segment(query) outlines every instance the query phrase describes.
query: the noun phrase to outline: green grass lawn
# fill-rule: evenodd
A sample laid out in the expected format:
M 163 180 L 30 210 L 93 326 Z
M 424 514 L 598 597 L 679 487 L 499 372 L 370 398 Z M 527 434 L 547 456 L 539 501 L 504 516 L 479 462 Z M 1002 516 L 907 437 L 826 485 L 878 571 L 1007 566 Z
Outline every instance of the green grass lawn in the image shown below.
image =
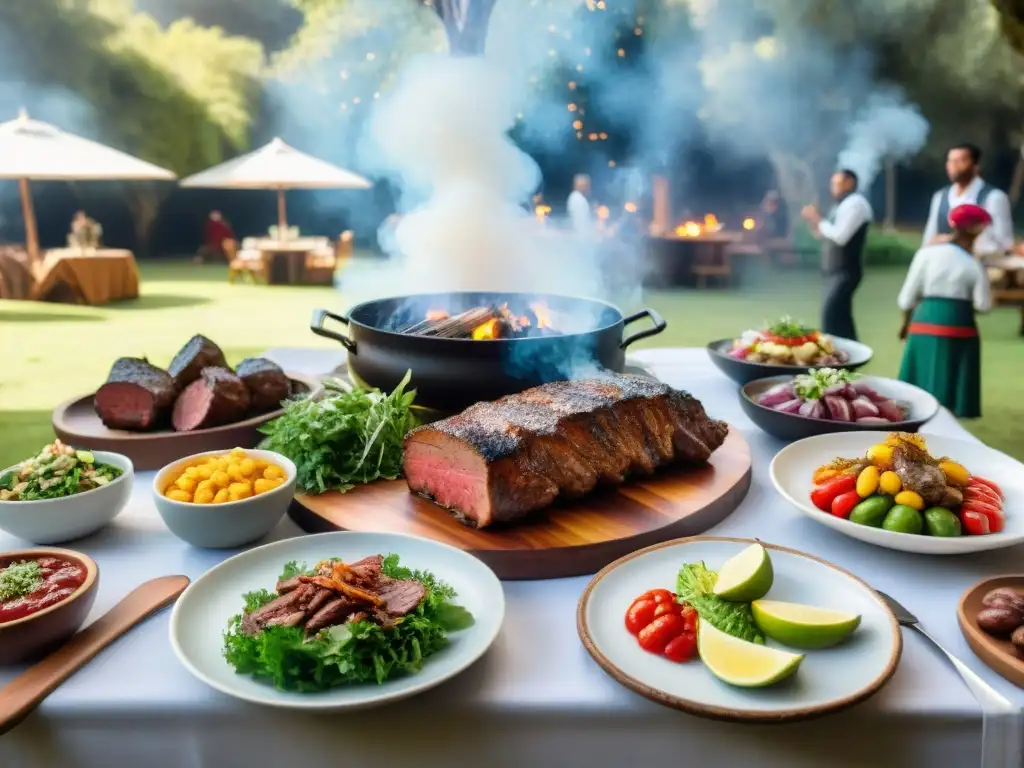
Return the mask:
M 95 389 L 103 380 L 116 356 L 144 356 L 162 366 L 193 333 L 201 332 L 221 344 L 231 364 L 274 346 L 333 346 L 307 330 L 311 312 L 315 307 L 345 308 L 344 298 L 333 288 L 229 285 L 223 266 L 198 267 L 182 262 L 142 264 L 142 296 L 136 301 L 96 308 L 44 303 L 0 301 L 0 349 L 4 351 L 0 372 L 0 468 L 30 455 L 51 439 L 50 412 L 60 401 Z M 731 336 L 785 313 L 814 323 L 819 312 L 820 284 L 815 273 L 754 271 L 744 276 L 740 287 L 727 290 L 649 292 L 643 303 L 657 309 L 670 324 L 666 332 L 637 346 L 702 346 L 710 339 Z M 1004 308 L 982 319 L 984 417 L 964 425 L 985 442 L 1024 460 L 1024 340 L 1018 336 L 1019 312 Z M 867 370 L 878 375 L 896 376 L 902 349 L 896 334 L 901 320 L 894 302 L 906 268 L 871 267 L 856 299 L 857 322 L 862 340 L 874 348 L 875 356 Z

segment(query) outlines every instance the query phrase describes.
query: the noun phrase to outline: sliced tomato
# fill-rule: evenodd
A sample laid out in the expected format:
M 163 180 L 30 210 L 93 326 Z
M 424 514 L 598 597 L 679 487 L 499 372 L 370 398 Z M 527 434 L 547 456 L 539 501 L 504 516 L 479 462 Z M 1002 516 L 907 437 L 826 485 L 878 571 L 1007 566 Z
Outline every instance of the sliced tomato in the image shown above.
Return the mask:
M 839 496 L 854 490 L 856 486 L 856 475 L 843 475 L 831 479 L 813 489 L 810 496 L 812 503 L 819 509 L 826 512 L 831 511 L 833 501 Z
M 697 655 L 697 641 L 696 634 L 692 632 L 683 632 L 671 640 L 666 646 L 663 652 L 666 658 L 674 662 L 682 662 L 687 661 L 693 658 Z
M 996 533 L 1002 531 L 1005 521 L 1005 516 L 1001 509 L 989 504 L 974 500 L 966 501 L 961 507 L 961 514 L 970 513 L 975 513 L 983 515 L 988 520 L 989 532 Z
M 963 492 L 966 499 L 977 499 L 1001 508 L 1002 504 L 1002 499 L 992 490 L 987 486 L 979 484 L 973 484 L 966 487 Z
M 625 625 L 627 629 L 631 634 L 636 635 L 645 627 L 653 621 L 655 617 L 655 613 L 659 606 L 652 600 L 642 597 L 633 602 L 627 611 L 625 619 Z
M 683 619 L 676 613 L 671 613 L 657 618 L 641 630 L 637 636 L 639 644 L 645 650 L 656 653 L 662 653 L 671 640 L 683 633 Z
M 987 487 L 993 491 L 1000 499 L 1004 499 L 1005 496 L 998 484 L 988 479 L 973 475 L 969 478 L 968 485 L 979 484 Z
M 984 535 L 990 533 L 989 520 L 985 514 L 977 511 L 964 511 L 961 508 L 961 519 L 965 530 L 968 535 Z

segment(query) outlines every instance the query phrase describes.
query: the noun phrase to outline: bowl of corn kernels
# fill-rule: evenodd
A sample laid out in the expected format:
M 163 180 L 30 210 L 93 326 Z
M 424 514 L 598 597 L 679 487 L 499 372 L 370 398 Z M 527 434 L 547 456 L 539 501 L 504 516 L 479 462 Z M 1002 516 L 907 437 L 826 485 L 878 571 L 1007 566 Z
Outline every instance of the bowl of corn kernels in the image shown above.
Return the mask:
M 229 451 L 210 451 L 181 459 L 161 469 L 154 478 L 153 495 L 157 510 L 172 533 L 193 546 L 205 548 L 231 548 L 251 543 L 264 537 L 276 526 L 286 512 L 293 497 L 296 478 L 296 467 L 287 457 L 270 451 L 236 448 Z

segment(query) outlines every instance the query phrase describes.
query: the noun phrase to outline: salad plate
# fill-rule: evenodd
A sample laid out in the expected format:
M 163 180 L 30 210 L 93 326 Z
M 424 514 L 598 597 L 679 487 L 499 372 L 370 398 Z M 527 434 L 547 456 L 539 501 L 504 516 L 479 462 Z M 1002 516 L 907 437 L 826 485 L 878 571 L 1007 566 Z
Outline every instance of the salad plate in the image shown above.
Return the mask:
M 795 363 L 755 362 L 738 358 L 729 354 L 734 348 L 734 338 L 722 339 L 709 342 L 706 347 L 712 363 L 727 376 L 738 384 L 742 385 L 755 380 L 769 377 L 805 373 L 811 369 L 826 367 L 843 370 L 855 370 L 861 368 L 871 360 L 873 353 L 871 348 L 859 342 L 841 337 L 829 337 L 832 347 L 844 356 L 842 362 L 833 361 L 816 365 L 799 364 Z
M 683 565 L 702 562 L 713 571 L 753 543 L 751 539 L 696 537 L 656 544 L 626 556 L 602 569 L 587 586 L 578 604 L 577 627 L 582 642 L 592 657 L 610 676 L 633 691 L 662 704 L 700 716 L 730 721 L 774 723 L 809 719 L 841 710 L 867 699 L 885 685 L 894 673 L 902 653 L 902 638 L 896 619 L 880 597 L 863 581 L 843 569 L 803 552 L 761 542 L 771 559 L 775 579 L 769 596 L 774 599 L 858 614 L 861 620 L 855 632 L 839 645 L 807 653 L 795 675 L 781 682 L 760 688 L 736 687 L 720 681 L 699 658 L 679 664 L 642 649 L 622 621 L 634 598 L 655 587 L 675 589 L 677 574 Z M 769 638 L 768 647 L 782 648 Z
M 770 477 L 777 491 L 800 512 L 815 521 L 845 535 L 880 547 L 923 554 L 946 555 L 993 550 L 1024 543 L 1024 465 L 1012 458 L 981 443 L 933 435 L 918 438 L 926 441 L 928 453 L 935 457 L 949 457 L 967 470 L 973 471 L 998 484 L 1004 495 L 1002 506 L 1004 520 L 1001 531 L 969 536 L 969 531 L 957 523 L 958 535 L 927 535 L 887 529 L 878 525 L 862 524 L 853 520 L 854 515 L 839 516 L 816 507 L 811 501 L 815 471 L 838 457 L 864 458 L 872 447 L 889 440 L 891 433 L 879 431 L 862 432 L 841 432 L 811 437 L 790 444 L 777 453 L 770 466 Z
M 413 696 L 436 686 L 465 670 L 489 649 L 501 629 L 505 607 L 503 589 L 496 575 L 479 559 L 445 544 L 405 535 L 362 532 L 336 532 L 288 539 L 258 547 L 225 560 L 191 584 L 175 604 L 170 620 L 170 640 L 176 656 L 190 673 L 210 687 L 235 698 L 268 706 L 309 711 L 351 710 L 376 706 Z M 423 660 L 421 668 L 413 673 L 390 678 L 379 684 L 373 680 L 314 691 L 280 690 L 268 681 L 240 673 L 224 658 L 225 634 L 233 617 L 241 613 L 244 594 L 263 589 L 273 590 L 286 562 L 313 564 L 338 558 L 350 564 L 376 554 L 398 556 L 403 567 L 427 572 L 456 591 L 452 602 L 472 614 L 472 626 L 448 633 L 448 645 Z

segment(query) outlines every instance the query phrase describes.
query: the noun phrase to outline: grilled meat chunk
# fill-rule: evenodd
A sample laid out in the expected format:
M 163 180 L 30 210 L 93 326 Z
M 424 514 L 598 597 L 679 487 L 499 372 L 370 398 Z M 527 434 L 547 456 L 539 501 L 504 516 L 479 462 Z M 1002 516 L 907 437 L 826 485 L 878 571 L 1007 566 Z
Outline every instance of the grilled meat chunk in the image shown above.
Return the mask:
M 217 426 L 243 420 L 249 408 L 249 392 L 241 380 L 226 368 L 210 367 L 203 370 L 200 378 L 189 385 L 179 396 L 175 403 L 172 418 L 173 428 L 178 431 L 186 431 Z
M 175 356 L 168 367 L 168 372 L 174 379 L 179 391 L 199 378 L 203 369 L 210 367 L 217 367 L 228 369 L 227 362 L 221 349 L 212 341 L 201 335 L 195 335 L 186 344 Z
M 235 372 L 249 390 L 251 410 L 261 413 L 279 408 L 282 401 L 286 400 L 291 395 L 291 383 L 284 371 L 276 364 L 263 358 L 246 358 L 238 364 Z
M 94 407 L 103 423 L 107 428 L 141 431 L 155 428 L 162 425 L 170 414 L 177 392 L 173 379 L 167 372 L 152 365 L 144 358 L 121 357 L 115 361 L 105 383 L 97 391 L 94 400 Z
M 600 484 L 620 484 L 630 475 L 649 475 L 658 468 L 676 462 L 705 462 L 727 437 L 728 424 L 708 418 L 699 400 L 648 377 L 615 373 L 604 378 L 550 383 L 490 402 L 477 403 L 454 417 L 415 428 L 405 438 L 404 471 L 411 491 L 427 496 L 475 528 L 515 520 L 551 504 L 558 496 L 583 496 Z
M 939 467 L 927 462 L 927 456 L 902 443 L 893 449 L 893 466 L 905 489 L 918 493 L 928 506 L 938 505 L 946 498 L 947 488 L 944 474 Z

